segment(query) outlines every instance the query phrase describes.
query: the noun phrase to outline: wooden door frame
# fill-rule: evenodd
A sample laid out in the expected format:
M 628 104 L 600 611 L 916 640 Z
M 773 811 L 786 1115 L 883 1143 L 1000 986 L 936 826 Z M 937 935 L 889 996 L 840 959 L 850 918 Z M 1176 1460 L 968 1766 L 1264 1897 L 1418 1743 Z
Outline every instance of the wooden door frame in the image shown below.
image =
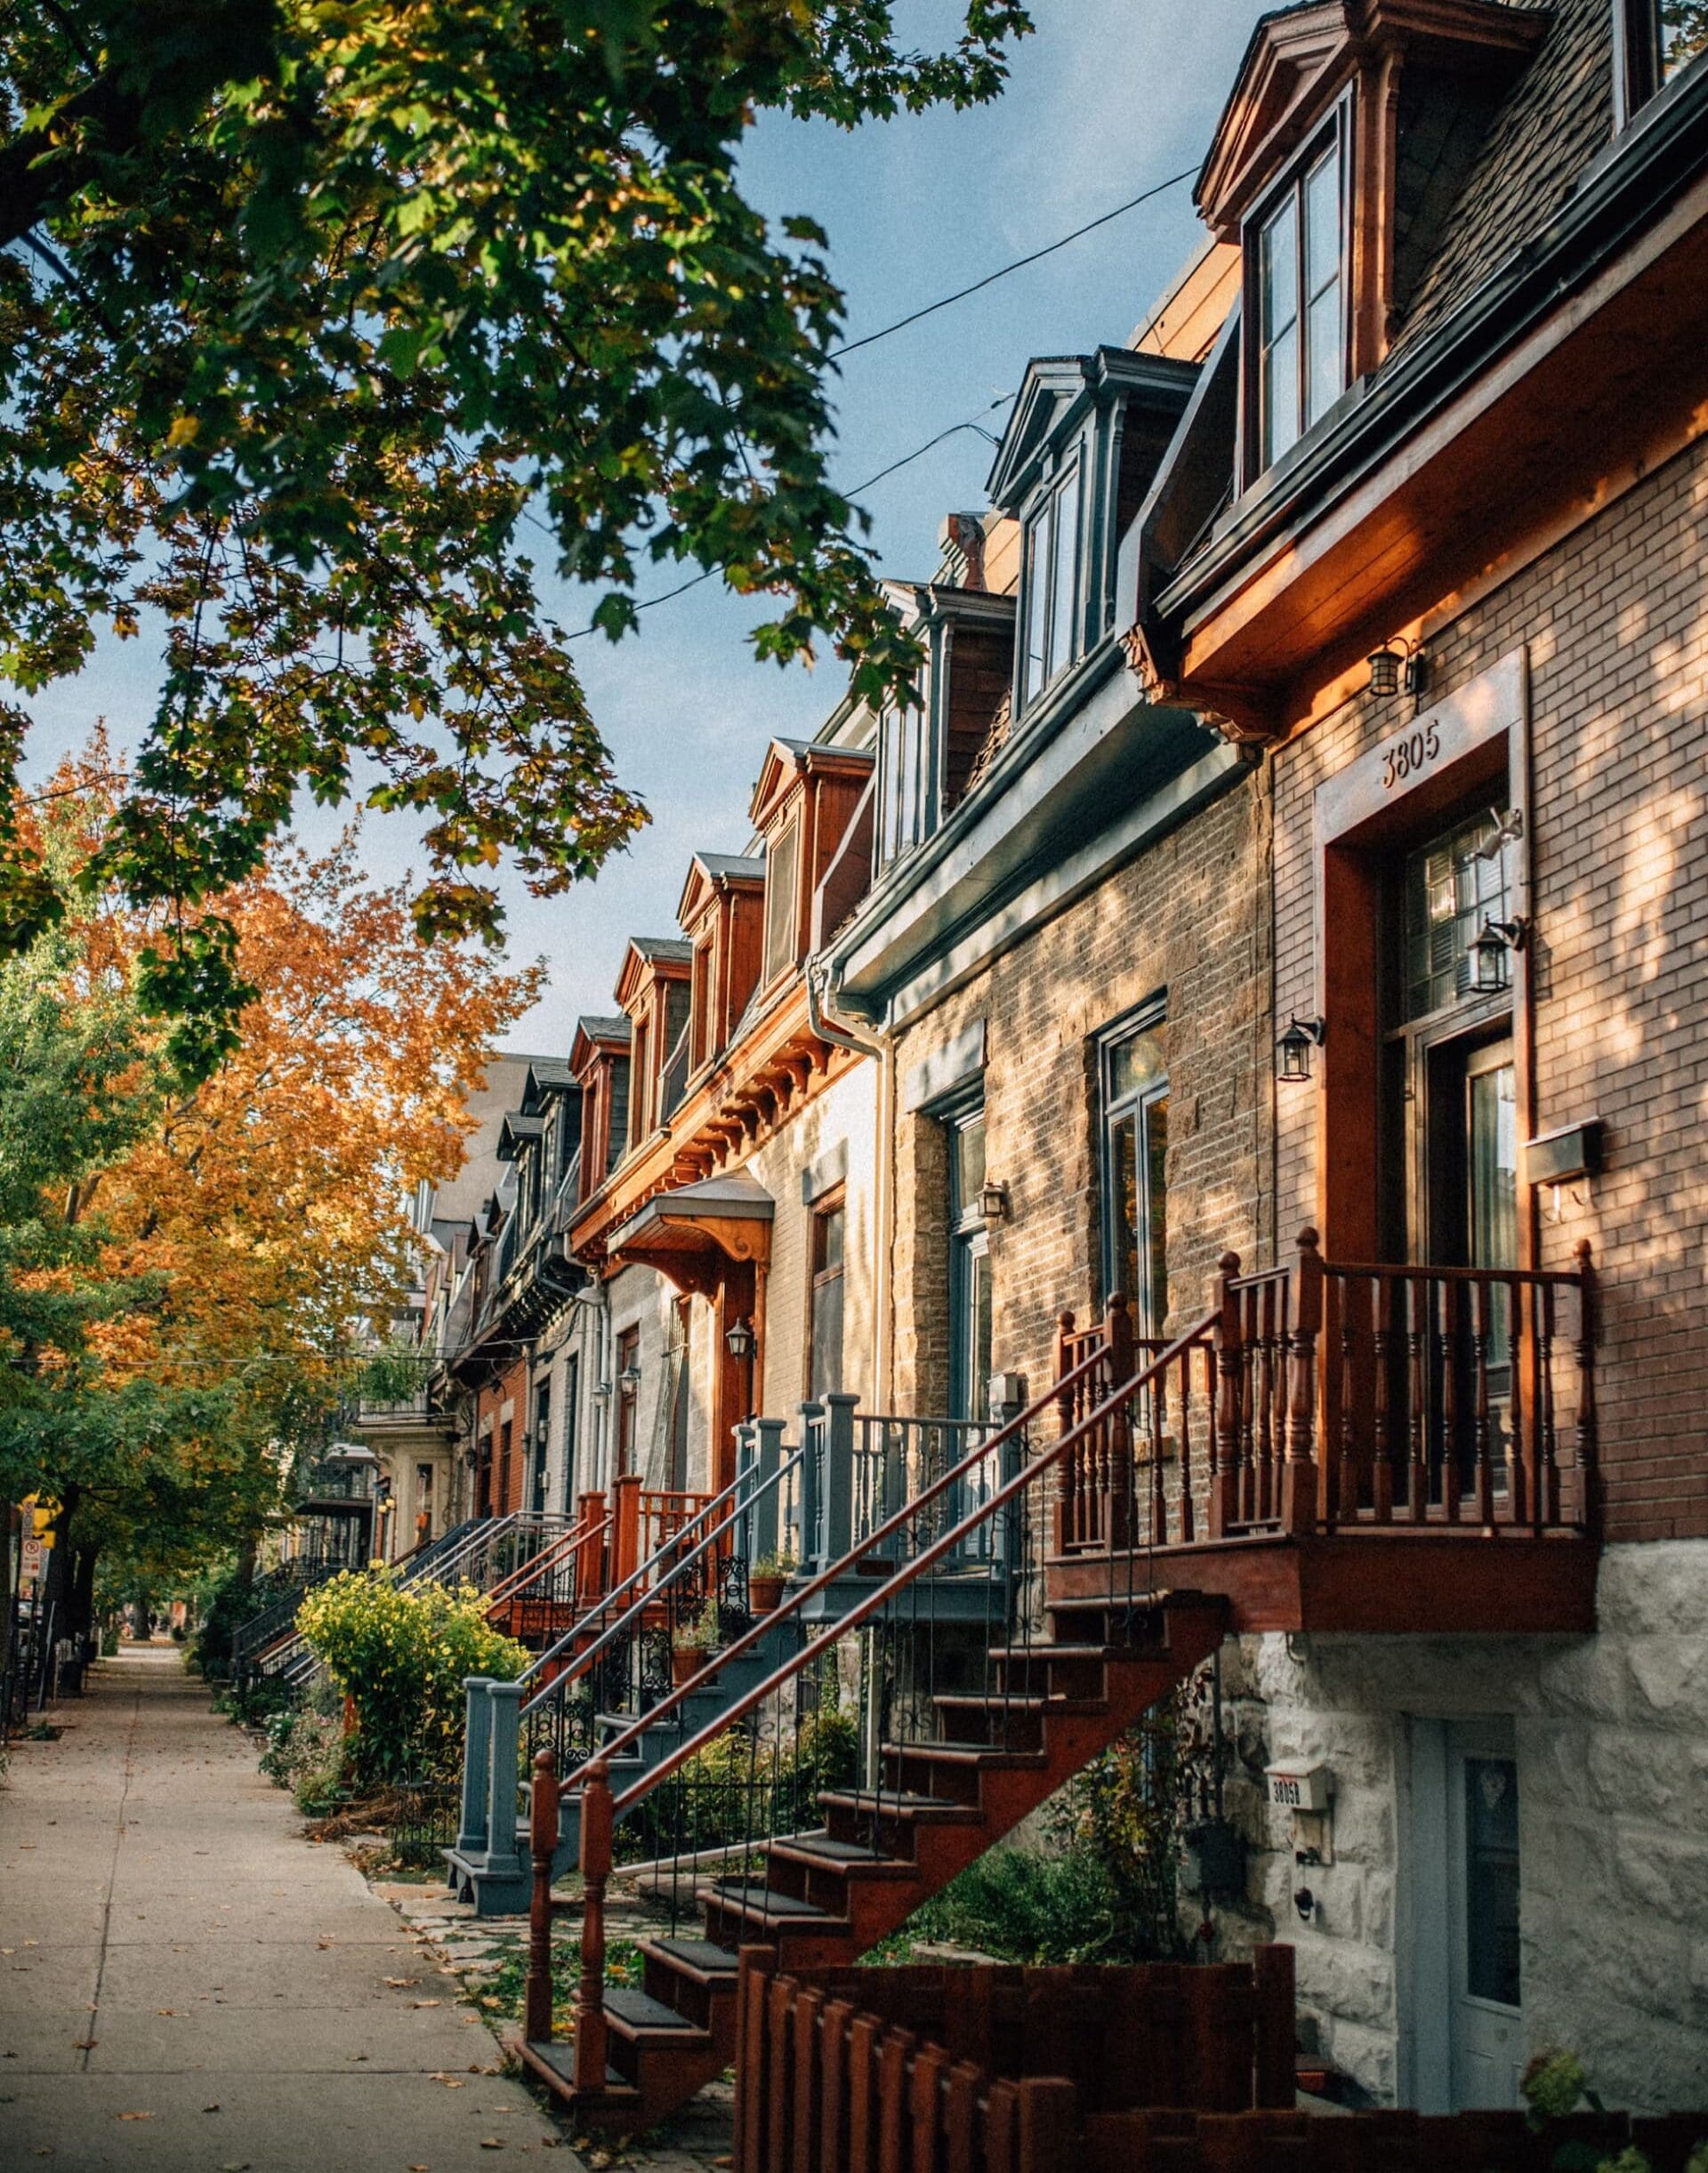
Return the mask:
M 1522 648 L 1373 745 L 1317 789 L 1314 802 L 1315 917 L 1313 937 L 1316 1006 L 1326 1029 L 1316 1089 L 1317 1215 L 1324 1251 L 1331 1259 L 1369 1261 L 1380 1258 L 1379 1155 L 1382 1043 L 1381 994 L 1382 899 L 1387 868 L 1396 844 L 1411 842 L 1481 785 L 1498 785 L 1521 827 L 1515 841 L 1512 912 L 1532 927 L 1530 750 L 1527 654 Z M 1511 957 L 1511 1025 L 1520 1139 L 1535 1131 L 1533 938 Z M 1536 1201 L 1520 1158 L 1518 1204 L 1519 1264 L 1527 1270 L 1537 1265 Z

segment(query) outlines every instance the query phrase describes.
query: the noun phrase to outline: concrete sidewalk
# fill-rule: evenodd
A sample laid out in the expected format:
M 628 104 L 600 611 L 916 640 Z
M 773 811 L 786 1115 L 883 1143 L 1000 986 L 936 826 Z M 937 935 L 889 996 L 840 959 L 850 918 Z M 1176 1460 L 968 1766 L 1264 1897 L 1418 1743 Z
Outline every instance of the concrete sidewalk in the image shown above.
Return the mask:
M 306 1843 L 288 1799 L 257 1773 L 253 1743 L 209 1710 L 205 1686 L 184 1672 L 177 1648 L 154 1646 L 101 1663 L 91 1695 L 60 1710 L 68 1731 L 57 1743 L 16 1743 L 0 1797 L 0 2165 L 177 2173 L 451 2173 L 559 2148 L 552 2121 L 520 2085 L 498 2074 L 498 2044 L 479 2016 L 455 2003 L 457 1987 L 336 1847 Z M 554 2164 L 578 2163 L 566 2147 Z

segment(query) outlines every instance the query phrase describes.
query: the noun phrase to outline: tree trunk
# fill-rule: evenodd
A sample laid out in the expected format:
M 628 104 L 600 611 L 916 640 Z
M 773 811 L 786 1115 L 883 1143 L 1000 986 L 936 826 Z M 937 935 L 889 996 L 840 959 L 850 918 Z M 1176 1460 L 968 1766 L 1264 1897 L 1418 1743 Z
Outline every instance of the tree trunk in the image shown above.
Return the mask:
M 12 1570 L 14 1544 L 20 1545 L 22 1514 L 9 1502 L 0 1506 L 4 1512 L 0 1517 L 0 1695 L 9 1694 L 13 1651 L 16 1611 Z M 0 1716 L 0 1725 L 4 1725 L 4 1716 Z

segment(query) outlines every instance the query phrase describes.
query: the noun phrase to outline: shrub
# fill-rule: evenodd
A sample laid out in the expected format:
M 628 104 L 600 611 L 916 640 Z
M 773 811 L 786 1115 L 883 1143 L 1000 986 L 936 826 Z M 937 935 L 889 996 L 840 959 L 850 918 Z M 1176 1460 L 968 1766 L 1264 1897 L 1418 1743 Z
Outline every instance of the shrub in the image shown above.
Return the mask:
M 384 1788 L 407 1780 L 450 1779 L 460 1767 L 464 1721 L 464 1679 L 473 1674 L 511 1680 L 529 1658 L 524 1646 L 494 1630 L 484 1620 L 482 1598 L 470 1589 L 456 1594 L 434 1586 L 419 1592 L 399 1590 L 387 1578 L 346 1571 L 312 1591 L 304 1601 L 296 1625 L 350 1702 L 355 1726 L 347 1747 L 347 1777 L 358 1791 Z
M 344 1783 L 346 1746 L 342 1715 L 324 1699 L 318 1702 L 275 1711 L 266 1726 L 267 1745 L 260 1762 L 262 1770 L 291 1792 L 297 1807 L 310 1817 L 324 1817 L 337 1809 L 347 1793 Z

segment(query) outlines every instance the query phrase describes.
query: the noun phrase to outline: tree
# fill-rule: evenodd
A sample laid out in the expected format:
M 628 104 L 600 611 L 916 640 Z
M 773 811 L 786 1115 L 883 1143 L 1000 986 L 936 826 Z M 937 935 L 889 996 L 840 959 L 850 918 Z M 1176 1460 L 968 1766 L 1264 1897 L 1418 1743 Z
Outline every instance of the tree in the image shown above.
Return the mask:
M 544 544 L 562 575 L 606 586 L 594 621 L 614 637 L 633 624 L 639 566 L 686 560 L 781 604 L 754 638 L 760 655 L 786 661 L 828 633 L 869 693 L 903 681 L 919 661 L 870 575 L 853 510 L 827 482 L 828 377 L 842 312 L 818 229 L 798 219 L 774 233 L 738 188 L 737 151 L 760 111 L 856 122 L 995 95 L 1027 12 L 1009 0 L 966 0 L 961 35 L 942 52 L 905 50 L 888 0 L 58 0 L 10 13 L 0 43 L 0 669 L 23 699 L 84 663 L 100 633 L 160 637 L 163 664 L 148 738 L 87 873 L 139 904 L 199 905 L 254 873 L 304 785 L 319 801 L 425 810 L 429 874 L 412 907 L 423 935 L 492 933 L 500 913 L 487 872 L 506 853 L 545 895 L 592 873 L 642 821 L 588 714 L 563 632 L 540 608 L 534 559 Z M 246 987 L 222 914 L 164 921 L 141 963 L 142 1000 L 180 1014 L 175 1060 L 205 1072 L 228 1047 Z M 60 905 L 16 825 L 0 829 L 0 939 L 27 943 Z M 28 718 L 17 703 L 0 712 L 0 793 L 13 777 Z
M 77 883 L 125 787 L 104 741 L 60 773 L 35 848 L 65 897 L 65 914 L 0 973 L 0 1472 L 4 1499 L 39 1490 L 59 1502 L 81 1554 L 106 1549 L 157 1575 L 179 1575 L 256 1533 L 279 1502 L 285 1451 L 324 1437 L 368 1337 L 388 1319 L 407 1266 L 407 1200 L 418 1180 L 442 1181 L 460 1165 L 486 1054 L 538 992 L 539 968 L 504 974 L 468 946 L 429 945 L 413 929 L 406 885 L 379 888 L 360 878 L 354 833 L 318 858 L 289 846 L 214 904 L 233 934 L 238 970 L 256 993 L 239 1016 L 240 1048 L 210 1077 L 186 1075 L 136 1001 L 137 962 L 154 937 L 157 919 Z

